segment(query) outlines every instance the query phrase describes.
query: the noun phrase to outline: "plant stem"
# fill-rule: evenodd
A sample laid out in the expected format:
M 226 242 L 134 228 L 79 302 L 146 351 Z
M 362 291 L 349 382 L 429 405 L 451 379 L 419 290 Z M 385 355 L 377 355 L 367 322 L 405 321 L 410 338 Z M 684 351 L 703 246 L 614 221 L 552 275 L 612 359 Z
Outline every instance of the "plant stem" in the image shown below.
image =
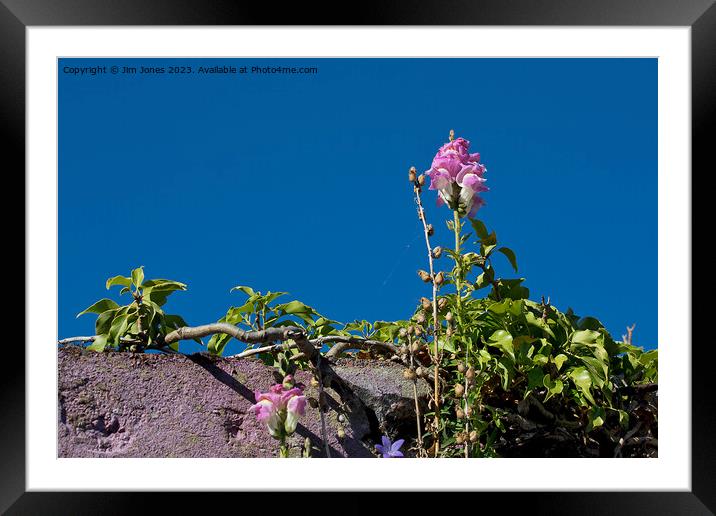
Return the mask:
M 453 227 L 455 236 L 455 255 L 459 257 L 456 260 L 457 274 L 455 278 L 455 282 L 457 297 L 458 317 L 459 317 L 461 305 L 462 273 L 461 263 L 459 259 L 460 247 L 460 229 L 461 225 L 458 211 L 454 211 Z
M 439 325 L 437 311 L 437 293 L 438 287 L 435 281 L 435 277 L 432 250 L 429 238 L 429 231 L 425 217 L 425 213 L 421 201 L 420 194 L 421 188 L 416 182 L 414 189 L 419 218 L 423 225 L 426 244 L 428 253 L 429 271 L 432 282 L 433 331 L 434 356 L 433 358 L 435 363 L 433 389 L 434 387 L 434 408 L 435 412 L 434 423 L 435 428 L 433 433 L 435 446 L 434 456 L 438 457 L 439 447 L 440 406 L 439 369 L 441 358 L 441 352 L 438 345 L 438 331 Z
M 419 402 L 417 388 L 417 378 L 413 378 L 413 387 L 416 413 L 417 433 L 419 453 L 422 458 L 424 452 L 423 448 L 421 424 L 421 415 Z M 410 366 L 414 368 L 414 356 L 412 348 L 412 339 L 408 336 L 408 344 L 410 352 Z
M 319 399 L 318 408 L 321 425 L 321 438 L 322 438 L 326 455 L 326 458 L 331 458 L 330 447 L 327 438 L 327 433 L 325 417 L 323 406 L 325 396 L 323 388 L 323 378 L 320 364 L 321 354 L 319 353 L 317 357 L 316 368 L 316 374 L 319 386 Z
M 281 458 L 288 458 L 289 456 L 289 452 L 288 447 L 286 443 L 286 438 L 285 434 L 281 433 L 280 441 L 279 456 Z
M 455 282 L 456 290 L 457 317 L 458 327 L 462 327 L 461 309 L 462 293 L 462 265 L 460 259 L 460 234 L 461 224 L 458 211 L 454 211 L 453 226 L 455 238 L 455 257 L 457 273 L 454 278 Z M 465 417 L 465 437 L 464 450 L 465 458 L 469 458 L 469 429 L 468 404 L 468 384 L 467 377 L 465 377 L 463 399 L 463 406 Z M 465 368 L 469 368 L 469 346 L 466 344 L 465 353 Z

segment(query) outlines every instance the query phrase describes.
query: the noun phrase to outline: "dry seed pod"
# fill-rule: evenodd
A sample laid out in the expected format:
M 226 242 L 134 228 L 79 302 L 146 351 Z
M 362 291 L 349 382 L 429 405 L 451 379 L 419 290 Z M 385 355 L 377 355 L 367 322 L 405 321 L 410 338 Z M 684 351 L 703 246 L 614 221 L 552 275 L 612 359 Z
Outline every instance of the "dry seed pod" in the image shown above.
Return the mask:
M 472 417 L 474 411 L 472 407 L 470 406 L 468 406 L 466 410 L 466 413 L 467 417 Z
M 412 353 L 416 353 L 418 352 L 420 348 L 420 344 L 418 342 L 414 342 L 411 346 L 411 351 Z
M 417 367 L 415 372 L 416 376 L 420 378 L 424 376 L 424 371 L 422 367 Z
M 414 370 L 411 368 L 407 368 L 409 369 L 405 369 L 403 374 L 405 379 L 412 380 L 416 379 L 416 374 Z
M 446 335 L 447 337 L 451 337 L 453 334 L 453 330 L 451 326 L 448 326 L 446 330 Z
M 465 377 L 469 380 L 473 380 L 475 377 L 475 371 L 473 367 L 471 365 L 467 370 L 465 374 Z
M 432 306 L 432 302 L 427 298 L 426 297 L 422 297 L 420 301 L 421 301 L 422 308 L 425 310 L 430 310 Z
M 409 170 L 409 181 L 413 183 L 416 181 L 416 171 L 415 167 L 411 167 Z
M 438 298 L 438 309 L 442 310 L 443 309 L 446 307 L 448 301 L 447 298 L 442 297 L 444 298 Z
M 426 283 L 431 281 L 431 277 L 429 273 L 424 270 L 419 270 L 417 273 L 419 277 L 420 277 L 422 281 L 426 282 Z
M 414 333 L 414 329 L 413 326 L 409 326 L 407 329 L 407 331 L 408 335 L 412 335 Z
M 459 363 L 461 364 L 458 364 L 457 369 L 460 374 L 465 373 L 466 369 L 465 365 L 463 363 Z
M 416 316 L 416 321 L 417 323 L 422 325 L 425 322 L 426 318 L 425 314 L 421 310 Z
M 424 174 L 420 174 L 422 175 L 419 175 L 417 180 L 419 185 L 422 186 L 425 184 L 425 178 Z
M 457 419 L 464 419 L 465 415 L 465 413 L 462 409 L 458 408 L 456 411 L 456 415 Z
M 416 326 L 414 327 L 415 335 L 418 336 L 422 335 L 423 331 L 421 327 L 420 326 Z
M 455 395 L 458 397 L 462 397 L 465 391 L 464 390 L 464 386 L 461 384 L 456 384 L 454 388 Z
M 451 322 L 453 319 L 453 315 L 450 311 L 446 313 L 445 318 L 446 321 Z
M 460 445 L 464 443 L 465 442 L 465 438 L 463 433 L 461 433 L 457 435 L 455 439 L 455 442 Z
M 442 271 L 440 271 L 435 277 L 435 284 L 439 286 L 440 285 L 444 282 L 444 275 Z
M 400 328 L 399 332 L 399 336 L 402 338 L 404 338 L 408 335 L 407 330 L 406 328 Z
M 434 228 L 432 224 L 428 224 L 426 227 L 428 236 L 433 236 L 434 234 Z
M 470 442 L 474 443 L 475 442 L 477 441 L 478 437 L 477 431 L 474 430 L 470 432 L 469 437 Z
M 440 246 L 433 248 L 432 255 L 434 259 L 439 259 L 442 253 L 442 249 Z

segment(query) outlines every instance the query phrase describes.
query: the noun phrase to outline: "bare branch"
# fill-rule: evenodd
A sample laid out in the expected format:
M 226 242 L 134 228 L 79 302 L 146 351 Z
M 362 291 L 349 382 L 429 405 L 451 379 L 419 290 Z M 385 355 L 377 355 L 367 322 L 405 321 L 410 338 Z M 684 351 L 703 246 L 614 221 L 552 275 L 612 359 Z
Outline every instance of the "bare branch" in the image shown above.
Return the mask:
M 165 338 L 165 344 L 170 344 L 177 341 L 204 337 L 219 333 L 227 334 L 242 342 L 251 344 L 256 343 L 264 343 L 274 341 L 284 341 L 292 339 L 296 345 L 305 355 L 308 359 L 315 363 L 318 351 L 308 340 L 304 329 L 295 326 L 277 327 L 272 327 L 257 331 L 246 331 L 227 323 L 215 323 L 194 327 L 182 327 L 168 334 Z
M 185 327 L 179 328 L 166 335 L 163 342 L 163 347 L 182 340 L 190 340 L 220 333 L 229 335 L 244 343 L 250 344 L 277 341 L 283 342 L 290 339 L 295 342 L 295 346 L 299 348 L 308 359 L 315 363 L 318 352 L 314 346 L 307 338 L 304 329 L 295 326 L 273 327 L 258 331 L 245 331 L 228 323 L 215 323 L 194 327 Z M 57 341 L 61 345 L 76 342 L 93 342 L 98 336 L 88 336 L 86 337 L 74 337 Z M 248 356 L 262 352 L 258 350 L 249 350 L 242 356 Z M 132 344 L 141 342 L 122 338 L 122 343 Z
M 365 350 L 372 349 L 376 349 L 392 354 L 398 351 L 397 347 L 394 344 L 352 336 L 346 336 L 332 335 L 314 339 L 309 342 L 319 349 L 324 343 L 336 343 L 333 347 L 325 353 L 325 357 L 330 359 L 335 357 L 348 350 L 353 349 L 360 349 Z
M 258 348 L 250 349 L 240 353 L 226 357 L 229 358 L 244 358 L 259 354 L 261 353 L 277 351 L 294 349 L 298 346 L 294 343 L 282 343 L 278 344 L 274 344 Z
M 78 336 L 59 340 L 57 341 L 58 345 L 64 345 L 76 343 L 81 343 L 94 342 L 98 336 Z M 133 339 L 122 339 L 119 341 L 123 344 L 139 344 L 143 343 L 139 340 Z

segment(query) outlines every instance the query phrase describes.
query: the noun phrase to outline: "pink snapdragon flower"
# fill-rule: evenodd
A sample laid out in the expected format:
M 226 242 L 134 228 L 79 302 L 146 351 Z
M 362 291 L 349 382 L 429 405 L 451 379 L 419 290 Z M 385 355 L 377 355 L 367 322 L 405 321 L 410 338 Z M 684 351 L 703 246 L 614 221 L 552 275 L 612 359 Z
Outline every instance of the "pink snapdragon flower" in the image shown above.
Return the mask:
M 485 204 L 479 193 L 490 190 L 483 184 L 487 181 L 484 177 L 487 168 L 479 162 L 481 154 L 469 152 L 470 142 L 462 138 L 457 138 L 441 146 L 434 158 L 430 169 L 424 173 L 431 179 L 429 189 L 438 191 L 437 206 L 445 204 L 452 209 L 459 212 L 460 217 L 468 214 L 472 218 L 479 208 Z
M 249 408 L 256 414 L 258 420 L 266 424 L 272 436 L 278 439 L 294 434 L 298 421 L 298 417 L 305 414 L 306 398 L 299 387 L 289 387 L 292 383 L 292 379 L 281 384 L 273 385 L 267 393 L 255 392 L 256 403 Z

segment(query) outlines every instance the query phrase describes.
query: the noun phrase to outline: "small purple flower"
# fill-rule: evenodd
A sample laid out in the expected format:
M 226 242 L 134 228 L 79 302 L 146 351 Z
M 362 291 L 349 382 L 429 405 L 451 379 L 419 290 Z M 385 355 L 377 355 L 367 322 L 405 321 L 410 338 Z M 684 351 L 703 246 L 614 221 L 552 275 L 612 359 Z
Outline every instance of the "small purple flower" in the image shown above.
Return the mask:
M 400 447 L 404 444 L 404 439 L 400 439 L 392 443 L 390 439 L 386 436 L 382 436 L 382 445 L 379 444 L 375 446 L 378 451 L 382 454 L 383 458 L 400 458 L 404 457 L 403 453 L 399 451 Z

